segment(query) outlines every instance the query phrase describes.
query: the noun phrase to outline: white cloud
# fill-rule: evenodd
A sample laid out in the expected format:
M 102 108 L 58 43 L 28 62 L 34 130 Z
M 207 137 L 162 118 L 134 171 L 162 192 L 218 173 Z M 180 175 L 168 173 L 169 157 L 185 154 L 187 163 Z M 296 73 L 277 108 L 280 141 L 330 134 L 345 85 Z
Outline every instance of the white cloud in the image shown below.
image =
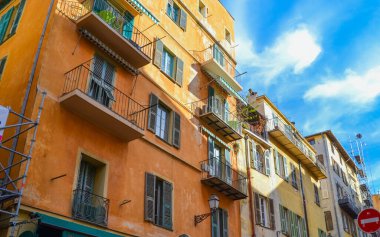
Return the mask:
M 316 41 L 316 39 L 305 25 L 284 33 L 278 37 L 273 45 L 267 48 L 262 53 L 256 53 L 254 47 L 253 42 L 245 37 L 238 39 L 239 46 L 237 50 L 237 53 L 239 61 L 243 65 L 255 68 L 257 76 L 265 80 L 268 85 L 275 77 L 285 72 L 291 71 L 295 74 L 300 74 L 303 70 L 311 65 L 322 51 L 321 46 Z
M 361 74 L 351 70 L 346 70 L 345 74 L 343 78 L 334 78 L 326 81 L 313 87 L 307 91 L 304 95 L 304 99 L 309 100 L 314 100 L 319 98 L 326 99 L 335 99 L 347 103 L 355 105 L 367 105 L 373 103 L 380 94 L 380 65 L 368 70 Z

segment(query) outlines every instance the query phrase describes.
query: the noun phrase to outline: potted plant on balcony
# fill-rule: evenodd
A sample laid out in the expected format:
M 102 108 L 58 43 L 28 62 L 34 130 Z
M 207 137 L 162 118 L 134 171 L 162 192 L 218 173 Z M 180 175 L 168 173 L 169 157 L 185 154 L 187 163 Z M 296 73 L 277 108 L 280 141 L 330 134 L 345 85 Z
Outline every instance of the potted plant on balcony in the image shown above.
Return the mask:
M 111 26 L 112 26 L 115 21 L 116 18 L 112 11 L 106 10 L 102 10 L 98 12 L 98 14 L 105 22 Z

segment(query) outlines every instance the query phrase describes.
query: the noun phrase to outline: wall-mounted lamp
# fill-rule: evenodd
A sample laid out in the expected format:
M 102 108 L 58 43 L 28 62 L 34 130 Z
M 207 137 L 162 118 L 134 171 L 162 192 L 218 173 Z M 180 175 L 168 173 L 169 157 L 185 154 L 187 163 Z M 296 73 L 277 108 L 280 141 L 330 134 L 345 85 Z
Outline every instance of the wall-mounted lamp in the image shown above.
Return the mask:
M 209 202 L 210 209 L 210 213 L 207 213 L 199 215 L 195 215 L 194 218 L 194 222 L 195 226 L 204 220 L 211 215 L 218 209 L 219 205 L 219 198 L 214 194 L 212 194 L 209 198 L 208 202 Z

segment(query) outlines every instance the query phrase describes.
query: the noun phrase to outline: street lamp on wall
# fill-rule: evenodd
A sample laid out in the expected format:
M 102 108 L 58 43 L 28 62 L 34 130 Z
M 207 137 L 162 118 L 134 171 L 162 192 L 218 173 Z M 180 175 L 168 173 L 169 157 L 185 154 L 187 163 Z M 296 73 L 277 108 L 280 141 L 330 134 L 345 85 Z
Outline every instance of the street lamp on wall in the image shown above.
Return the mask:
M 211 212 L 199 215 L 195 215 L 194 218 L 194 222 L 195 226 L 204 220 L 211 215 L 218 209 L 219 205 L 219 198 L 214 194 L 212 194 L 209 198 L 208 203 L 209 201 L 210 211 Z

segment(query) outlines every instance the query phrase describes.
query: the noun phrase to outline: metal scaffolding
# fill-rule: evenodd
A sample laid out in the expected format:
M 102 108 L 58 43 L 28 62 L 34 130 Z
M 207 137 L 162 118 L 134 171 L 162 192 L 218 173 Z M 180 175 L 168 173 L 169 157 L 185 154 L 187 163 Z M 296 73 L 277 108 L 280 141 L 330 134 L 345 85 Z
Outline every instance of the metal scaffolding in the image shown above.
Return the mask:
M 4 107 L 0 106 L 0 118 L 3 114 L 3 125 L 0 121 L 0 222 L 2 222 L 18 216 L 27 176 L 30 164 L 38 127 L 44 102 L 46 96 L 46 92 L 43 92 L 41 101 L 38 109 L 37 116 L 35 120 L 28 118 L 20 114 L 8 107 Z M 15 140 L 19 139 L 21 137 L 25 138 L 25 145 L 15 146 L 14 145 Z M 3 139 L 2 138 L 3 132 L 5 135 Z M 14 123 L 11 121 L 17 121 Z M 7 119 L 8 123 L 5 122 Z
M 371 192 L 368 179 L 367 171 L 365 163 L 365 159 L 364 148 L 365 144 L 362 139 L 362 134 L 358 133 L 355 137 L 355 139 L 350 139 L 351 156 L 355 158 L 354 159 L 356 163 L 358 168 L 357 172 L 359 179 L 360 187 L 360 191 L 362 200 L 364 203 L 366 208 L 372 207 L 373 205 Z

